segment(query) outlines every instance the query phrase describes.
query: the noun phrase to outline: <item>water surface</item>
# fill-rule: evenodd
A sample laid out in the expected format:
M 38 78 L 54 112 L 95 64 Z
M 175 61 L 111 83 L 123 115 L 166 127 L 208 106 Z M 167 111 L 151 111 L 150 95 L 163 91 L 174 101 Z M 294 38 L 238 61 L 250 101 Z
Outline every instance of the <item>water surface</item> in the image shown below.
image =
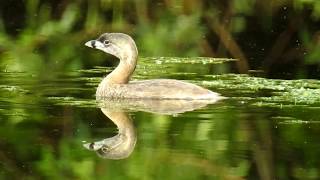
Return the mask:
M 161 58 L 141 58 L 133 79 L 171 78 L 184 80 L 195 83 L 220 93 L 228 99 L 187 112 L 157 113 L 130 105 L 119 107 L 112 103 L 106 106 L 95 101 L 95 89 L 104 75 L 113 68 L 97 67 L 90 69 L 74 70 L 68 73 L 60 72 L 41 77 L 35 72 L 13 72 L 1 71 L 0 76 L 0 140 L 0 179 L 25 177 L 32 179 L 46 178 L 55 179 L 202 179 L 240 179 L 244 178 L 261 179 L 319 178 L 319 162 L 320 144 L 318 140 L 320 125 L 319 113 L 320 103 L 320 80 L 275 80 L 236 74 L 220 74 L 216 70 L 220 66 L 232 65 L 235 61 L 231 59 L 192 58 Z M 102 111 L 120 113 L 124 124 L 128 126 L 133 133 L 132 143 L 128 151 L 114 159 L 109 159 L 87 149 L 85 144 L 116 136 L 118 132 L 117 126 Z

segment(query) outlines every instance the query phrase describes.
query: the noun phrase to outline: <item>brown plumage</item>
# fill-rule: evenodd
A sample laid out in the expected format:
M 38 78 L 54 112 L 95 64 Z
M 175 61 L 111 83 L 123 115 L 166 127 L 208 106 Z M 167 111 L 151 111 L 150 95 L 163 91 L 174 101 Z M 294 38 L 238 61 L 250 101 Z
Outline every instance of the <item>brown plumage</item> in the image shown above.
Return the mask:
M 198 100 L 208 100 L 215 101 L 225 98 L 216 93 L 191 83 L 177 80 L 165 79 L 158 79 L 137 81 L 129 82 L 131 76 L 134 72 L 138 57 L 138 52 L 135 43 L 131 37 L 122 33 L 104 33 L 96 40 L 88 41 L 85 45 L 93 48 L 98 49 L 115 56 L 119 58 L 120 62 L 116 69 L 104 78 L 97 88 L 96 95 L 97 99 L 110 98 L 121 98 L 166 99 L 175 99 Z

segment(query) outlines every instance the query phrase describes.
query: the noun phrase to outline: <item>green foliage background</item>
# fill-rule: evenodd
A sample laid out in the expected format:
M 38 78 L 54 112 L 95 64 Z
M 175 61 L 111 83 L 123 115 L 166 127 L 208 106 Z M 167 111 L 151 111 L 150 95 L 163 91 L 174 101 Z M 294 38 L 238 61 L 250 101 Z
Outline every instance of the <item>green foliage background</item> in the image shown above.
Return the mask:
M 287 0 L 279 1 L 237 0 L 225 1 L 205 0 L 201 1 L 187 0 L 95 0 L 91 1 L 79 0 L 72 1 L 62 0 L 13 0 L 0 2 L 0 125 L 0 179 L 14 178 L 37 179 L 192 179 L 210 178 L 225 179 L 233 178 L 290 179 L 319 178 L 319 138 L 318 99 L 318 81 L 306 81 L 306 85 L 299 80 L 295 81 L 271 80 L 234 75 L 214 76 L 215 72 L 224 73 L 234 72 L 246 73 L 250 70 L 262 70 L 264 76 L 276 78 L 319 78 L 320 43 L 319 39 L 320 0 Z M 161 69 L 154 74 L 148 72 L 150 77 L 166 77 L 193 80 L 205 79 L 204 85 L 216 88 L 227 95 L 238 97 L 225 104 L 212 105 L 209 109 L 205 109 L 175 117 L 156 115 L 140 112 L 133 113 L 140 139 L 133 154 L 129 159 L 118 161 L 103 160 L 80 148 L 84 139 L 105 136 L 104 131 L 111 135 L 115 133 L 115 127 L 100 113 L 93 101 L 94 89 L 102 76 L 105 69 L 95 69 L 91 72 L 76 70 L 91 69 L 95 66 L 110 66 L 115 65 L 106 54 L 85 48 L 84 43 L 104 32 L 123 32 L 131 35 L 136 41 L 141 57 L 157 56 L 195 57 L 202 56 L 236 58 L 237 62 L 231 65 L 223 64 L 217 67 L 213 65 L 183 65 L 179 63 Z M 143 68 L 151 66 L 142 60 L 135 78 L 144 78 Z M 193 72 L 207 76 L 197 76 L 191 73 L 186 75 L 180 72 Z M 228 81 L 218 84 L 214 84 L 225 76 Z M 279 91 L 280 96 L 271 96 L 272 91 Z M 58 97 L 58 101 L 53 100 L 47 97 Z
M 3 69 L 17 71 L 33 70 L 40 72 L 46 69 L 69 69 L 89 67 L 98 64 L 102 64 L 106 61 L 101 54 L 87 52 L 84 48 L 83 43 L 105 32 L 124 32 L 133 36 L 137 43 L 141 56 L 199 56 L 232 57 L 240 60 L 235 69 L 239 72 L 246 72 L 250 69 L 263 69 L 268 76 L 289 78 L 318 77 L 317 73 L 319 58 L 319 32 L 318 28 L 320 15 L 320 3 L 316 0 L 254 1 L 256 0 L 222 1 L 160 0 L 155 1 L 141 0 L 134 1 L 128 0 L 113 1 L 107 0 L 86 1 L 82 0 L 72 1 L 44 1 L 39 0 L 29 1 L 14 0 L 0 2 L 2 17 L 0 23 L 0 62 Z

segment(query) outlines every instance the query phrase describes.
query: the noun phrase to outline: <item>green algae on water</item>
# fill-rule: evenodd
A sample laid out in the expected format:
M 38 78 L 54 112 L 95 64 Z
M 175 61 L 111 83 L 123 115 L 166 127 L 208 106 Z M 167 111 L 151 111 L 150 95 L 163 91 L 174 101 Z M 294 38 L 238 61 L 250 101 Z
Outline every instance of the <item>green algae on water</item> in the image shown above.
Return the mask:
M 241 94 L 245 93 L 255 97 L 256 101 L 253 105 L 262 106 L 292 105 L 315 104 L 320 104 L 320 81 L 303 79 L 299 80 L 288 80 L 270 79 L 258 77 L 253 77 L 248 75 L 230 74 L 225 74 L 223 75 L 206 75 L 213 80 L 207 81 L 203 81 L 198 84 L 212 88 L 227 90 L 235 90 Z
M 47 99 L 57 105 L 63 105 L 85 108 L 95 108 L 97 107 L 97 103 L 95 99 L 83 99 L 72 97 L 48 97 Z
M 149 63 L 153 62 L 156 64 L 219 64 L 228 62 L 233 61 L 237 61 L 236 59 L 226 58 L 221 58 L 203 57 L 142 57 L 138 59 L 141 61 L 145 63 Z

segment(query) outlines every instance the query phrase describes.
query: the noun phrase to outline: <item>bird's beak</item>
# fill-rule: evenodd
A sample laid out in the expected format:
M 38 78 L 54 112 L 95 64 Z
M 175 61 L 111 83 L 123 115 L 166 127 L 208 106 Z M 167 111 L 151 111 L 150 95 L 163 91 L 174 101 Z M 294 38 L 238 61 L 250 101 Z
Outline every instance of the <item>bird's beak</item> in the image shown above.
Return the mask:
M 98 49 L 104 52 L 115 56 L 119 58 L 120 60 L 121 58 L 121 54 L 117 53 L 120 52 L 119 48 L 113 45 L 107 46 L 107 48 L 104 44 L 97 40 L 91 40 L 87 42 L 86 41 L 85 46 L 87 46 L 91 48 Z M 117 48 L 119 49 L 116 49 Z
M 101 41 L 93 40 L 91 40 L 87 42 L 86 41 L 85 46 L 87 46 L 95 49 L 99 49 L 102 50 L 104 47 L 103 43 L 99 42 Z

